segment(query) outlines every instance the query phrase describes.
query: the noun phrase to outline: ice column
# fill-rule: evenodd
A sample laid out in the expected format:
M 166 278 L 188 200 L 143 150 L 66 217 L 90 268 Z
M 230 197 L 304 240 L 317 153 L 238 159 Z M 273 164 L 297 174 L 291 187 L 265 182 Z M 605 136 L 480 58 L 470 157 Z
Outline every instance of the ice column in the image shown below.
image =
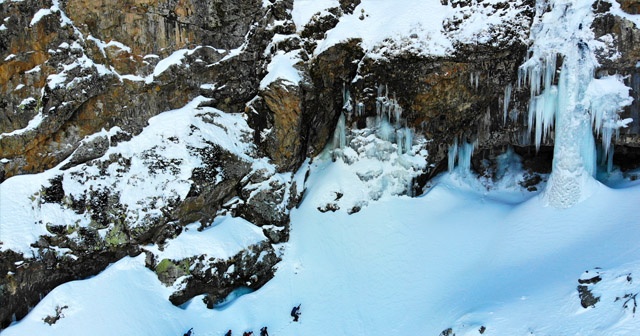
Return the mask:
M 336 128 L 334 132 L 333 143 L 333 148 L 336 149 L 344 149 L 346 145 L 346 119 L 344 113 L 341 113 L 337 123 Z
M 508 115 L 509 107 L 510 102 L 512 93 L 512 86 L 513 85 L 509 84 L 508 85 L 505 89 L 503 101 L 503 124 L 507 125 L 506 124 L 507 116 Z
M 405 133 L 404 132 L 402 129 L 398 129 L 396 132 L 397 152 L 398 156 L 399 155 L 403 154 L 404 140 Z
M 393 126 L 389 123 L 387 119 L 383 117 L 378 127 L 377 134 L 378 137 L 383 140 L 391 142 L 393 141 L 395 131 Z
M 465 142 L 460 145 L 457 138 L 455 138 L 453 144 L 449 147 L 448 154 L 448 171 L 451 173 L 455 171 L 462 175 L 467 175 L 471 174 L 471 161 L 472 155 L 474 150 L 477 145 L 477 141 L 471 142 Z
M 603 133 L 603 147 L 608 149 L 613 131 L 620 127 L 624 127 L 629 121 L 619 119 L 617 112 L 630 103 L 628 91 L 619 77 L 611 76 L 595 79 L 594 72 L 599 65 L 590 45 L 594 37 L 589 28 L 593 19 L 592 9 L 588 2 L 564 0 L 538 1 L 537 9 L 540 15 L 531 31 L 534 42 L 531 49 L 531 58 L 520 67 L 519 76 L 519 84 L 528 83 L 531 91 L 531 97 L 529 109 L 529 131 L 535 126 L 535 142 L 538 149 L 553 125 L 555 130 L 554 153 L 552 172 L 543 196 L 548 204 L 561 208 L 569 207 L 589 196 L 595 183 L 596 155 L 593 129 Z M 558 55 L 562 56 L 562 65 L 557 87 L 554 83 L 556 72 Z
M 569 50 L 565 56 L 558 85 L 556 126 L 553 164 L 552 171 L 545 193 L 545 197 L 551 205 L 562 208 L 570 207 L 589 195 L 589 186 L 595 173 L 595 146 L 590 119 L 583 101 L 585 92 L 593 76 L 593 71 L 595 67 L 587 46 L 578 41 L 574 41 L 575 50 Z
M 405 126 L 404 131 L 404 153 L 406 153 L 410 155 L 413 155 L 412 149 L 413 143 L 413 133 L 411 129 Z
M 458 140 L 456 137 L 453 144 L 449 146 L 448 153 L 448 169 L 449 173 L 452 173 L 455 167 L 458 151 Z

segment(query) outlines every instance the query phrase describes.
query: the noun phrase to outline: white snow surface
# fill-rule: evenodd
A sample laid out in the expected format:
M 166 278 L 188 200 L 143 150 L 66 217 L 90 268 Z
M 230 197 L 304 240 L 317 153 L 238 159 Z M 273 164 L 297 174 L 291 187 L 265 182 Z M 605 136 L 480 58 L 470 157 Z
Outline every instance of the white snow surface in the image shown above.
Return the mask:
M 295 0 L 292 12 L 291 11 L 292 18 L 295 24 L 298 31 L 302 31 L 304 27 L 311 19 L 315 14 L 320 13 L 326 13 L 326 9 L 334 7 L 337 7 L 341 4 L 336 0 Z
M 273 57 L 267 68 L 268 74 L 260 81 L 260 89 L 264 89 L 273 82 L 279 79 L 287 82 L 296 86 L 301 81 L 302 77 L 299 72 L 294 66 L 296 63 L 302 61 L 299 57 L 299 50 L 290 52 L 286 53 L 283 51 L 278 51 Z
M 45 16 L 52 14 L 52 10 L 51 8 L 47 8 L 45 9 L 41 9 L 37 12 L 34 15 L 29 25 L 30 26 L 32 26 L 38 22 Z
M 44 298 L 26 318 L 5 330 L 2 335 L 46 334 L 51 335 L 84 335 L 89 329 L 93 335 L 178 335 L 193 327 L 195 335 L 222 335 L 231 328 L 235 334 L 268 326 L 270 335 L 386 335 L 437 334 L 450 327 L 459 335 L 478 335 L 480 326 L 486 327 L 485 335 L 634 335 L 640 328 L 640 320 L 617 298 L 640 291 L 636 278 L 640 272 L 640 228 L 636 212 L 640 184 L 627 182 L 624 188 L 611 189 L 599 184 L 590 198 L 570 209 L 546 208 L 538 195 L 522 195 L 513 188 L 489 190 L 472 187 L 464 176 L 445 174 L 424 194 L 417 198 L 386 196 L 352 216 L 343 211 L 319 213 L 317 205 L 328 200 L 326 195 L 336 187 L 331 183 L 353 168 L 326 160 L 316 160 L 312 165 L 305 199 L 300 207 L 292 212 L 291 240 L 283 245 L 285 253 L 274 278 L 258 291 L 241 296 L 219 309 L 207 310 L 199 297 L 180 307 L 173 306 L 165 299 L 170 293 L 144 265 L 144 257 L 124 258 L 96 277 L 61 285 Z M 602 299 L 594 308 L 581 308 L 576 288 L 585 271 L 600 272 L 603 280 L 592 289 Z M 167 249 L 189 249 L 195 238 L 195 231 L 173 241 Z M 53 327 L 44 323 L 42 319 L 64 306 L 63 316 Z M 296 304 L 302 304 L 301 322 L 293 323 L 288 312 Z
M 335 44 L 352 39 L 360 39 L 362 48 L 373 58 L 407 52 L 431 56 L 440 56 L 449 55 L 454 51 L 453 42 L 476 43 L 491 43 L 495 40 L 503 40 L 510 37 L 501 34 L 501 29 L 492 29 L 508 22 L 515 22 L 519 25 L 518 11 L 505 8 L 496 10 L 491 7 L 498 1 L 492 0 L 474 3 L 469 6 L 454 8 L 450 3 L 444 4 L 439 0 L 405 0 L 400 3 L 394 1 L 362 0 L 352 13 L 342 16 L 336 27 L 328 31 L 325 38 L 319 41 L 313 54 L 318 55 Z M 295 0 L 292 14 L 294 22 L 299 32 L 318 13 L 320 17 L 331 14 L 326 9 L 339 6 L 338 2 L 334 0 L 315 1 L 303 0 Z M 463 21 L 460 26 L 449 32 L 444 26 L 451 21 Z M 528 36 L 522 35 L 517 37 L 524 41 Z M 515 3 L 521 4 L 519 0 Z
M 181 260 L 195 256 L 205 255 L 208 257 L 226 260 L 234 256 L 249 246 L 257 244 L 267 239 L 263 234 L 262 229 L 243 219 L 238 217 L 223 216 L 217 218 L 211 226 L 207 227 L 200 232 L 196 229 L 200 226 L 200 223 L 194 223 L 185 227 L 185 231 L 175 239 L 168 242 L 162 251 L 155 245 L 145 247 L 144 249 L 154 254 L 158 260 L 166 259 L 177 260 Z
M 0 134 L 0 138 L 4 137 L 13 136 L 20 134 L 37 129 L 42 122 L 46 119 L 46 115 L 45 117 L 42 112 L 38 112 L 29 122 L 26 127 L 9 132 Z
M 442 32 L 442 23 L 449 15 L 453 14 L 453 8 L 441 4 L 440 0 L 406 0 L 400 6 L 397 2 L 389 1 L 363 0 L 360 5 L 356 7 L 353 14 L 344 16 L 335 28 L 329 31 L 325 40 L 321 41 L 316 49 L 314 54 L 319 54 L 337 43 L 353 38 L 362 38 L 362 45 L 365 50 L 371 50 L 385 39 L 390 38 L 394 40 L 405 38 L 413 34 L 418 34 L 419 38 L 414 42 L 422 44 L 429 49 L 429 54 L 443 55 L 452 49 L 452 45 Z M 364 19 L 360 20 L 360 15 L 365 15 Z

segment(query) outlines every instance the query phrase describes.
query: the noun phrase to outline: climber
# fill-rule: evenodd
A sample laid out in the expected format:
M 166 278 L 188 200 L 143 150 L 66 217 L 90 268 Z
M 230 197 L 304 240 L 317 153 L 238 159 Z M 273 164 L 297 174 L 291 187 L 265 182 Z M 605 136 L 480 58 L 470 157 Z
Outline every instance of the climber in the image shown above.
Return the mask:
M 291 312 L 291 316 L 295 319 L 292 321 L 296 322 L 298 321 L 300 314 L 300 306 L 302 305 L 297 305 L 299 306 L 294 307 Z
M 260 336 L 269 336 L 266 325 L 265 327 L 261 328 L 260 331 Z
M 232 336 L 232 330 L 231 329 L 229 330 L 228 331 L 225 335 L 226 336 Z
M 192 334 L 192 329 L 194 328 L 190 328 L 183 336 L 191 336 Z
M 247 331 L 243 333 L 243 336 L 251 336 L 253 335 L 253 331 Z

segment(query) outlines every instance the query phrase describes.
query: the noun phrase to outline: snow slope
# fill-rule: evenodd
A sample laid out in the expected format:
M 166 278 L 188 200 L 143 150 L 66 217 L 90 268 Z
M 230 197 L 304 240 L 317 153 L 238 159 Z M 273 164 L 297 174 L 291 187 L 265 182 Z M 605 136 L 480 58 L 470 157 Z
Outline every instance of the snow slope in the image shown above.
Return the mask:
M 628 182 L 617 190 L 598 184 L 591 198 L 569 209 L 546 208 L 538 195 L 527 194 L 518 189 L 483 190 L 467 184 L 468 178 L 456 174 L 443 176 L 421 197 L 387 196 L 349 216 L 346 209 L 321 214 L 316 207 L 328 201 L 335 184 L 327 183 L 351 172 L 352 166 L 319 159 L 312 164 L 305 198 L 300 208 L 292 212 L 292 233 L 276 276 L 260 290 L 241 296 L 220 309 L 208 310 L 198 297 L 182 307 L 171 306 L 166 299 L 170 293 L 144 265 L 144 256 L 122 260 L 94 278 L 61 285 L 43 299 L 26 318 L 5 330 L 1 335 L 85 335 L 89 329 L 93 335 L 178 335 L 193 327 L 196 335 L 222 335 L 230 328 L 235 334 L 268 326 L 270 335 L 436 335 L 450 327 L 459 335 L 478 335 L 480 327 L 486 327 L 484 335 L 634 335 L 640 328 L 640 319 L 615 298 L 640 292 L 636 278 L 640 276 L 640 222 L 636 211 L 640 193 L 640 184 Z M 594 293 L 602 298 L 595 308 L 581 308 L 576 288 L 583 272 L 600 266 L 603 281 L 595 286 Z M 44 323 L 42 319 L 64 306 L 63 317 L 53 327 Z M 292 323 L 288 312 L 296 304 L 303 304 L 300 323 Z M 505 194 L 509 195 L 515 202 L 503 202 Z

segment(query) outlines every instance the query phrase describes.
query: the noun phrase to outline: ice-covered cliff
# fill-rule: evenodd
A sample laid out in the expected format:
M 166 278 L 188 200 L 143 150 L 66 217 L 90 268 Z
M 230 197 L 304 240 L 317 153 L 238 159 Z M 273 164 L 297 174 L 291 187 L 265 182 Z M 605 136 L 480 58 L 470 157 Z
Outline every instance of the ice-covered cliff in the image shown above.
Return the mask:
M 145 331 L 135 323 L 118 327 L 121 333 L 174 334 L 189 326 L 200 326 L 198 334 L 222 334 L 225 325 L 212 326 L 205 318 L 223 322 L 236 329 L 269 322 L 274 334 L 325 334 L 326 319 L 340 319 L 332 307 L 348 304 L 348 320 L 331 328 L 334 334 L 405 334 L 426 328 L 432 333 L 518 334 L 525 331 L 500 319 L 509 317 L 521 322 L 528 312 L 588 291 L 608 302 L 566 317 L 577 324 L 605 315 L 586 327 L 614 334 L 635 328 L 635 284 L 620 274 L 637 272 L 637 218 L 632 208 L 639 198 L 636 182 L 640 165 L 640 116 L 638 112 L 640 45 L 638 6 L 634 1 L 501 0 L 309 1 L 303 0 L 171 1 L 0 0 L 0 319 L 3 327 L 30 315 L 5 333 L 82 333 L 80 321 L 96 314 L 84 299 L 111 276 L 117 289 L 131 281 L 147 282 L 128 293 L 142 302 L 126 315 L 158 305 L 158 314 L 180 316 L 161 321 L 155 317 L 138 317 L 160 325 Z M 301 327 L 283 322 L 274 314 L 301 300 L 317 300 L 324 304 L 309 307 L 318 319 Z M 562 327 L 550 322 L 574 308 L 569 304 L 539 318 L 527 330 L 535 334 Z M 578 270 L 605 267 L 602 278 L 573 293 Z M 387 309 L 361 309 L 370 291 Z M 451 291 L 430 291 L 472 271 L 468 281 L 453 282 Z M 531 307 L 512 300 L 518 295 L 537 298 Z M 468 301 L 453 302 L 454 289 L 468 293 Z M 515 284 L 534 273 L 544 283 Z M 408 300 L 413 314 L 404 319 L 399 311 Z M 112 311 L 123 304 L 116 299 L 102 303 Z M 397 330 L 382 317 L 387 313 L 400 323 Z M 560 334 L 580 333 L 572 322 Z M 381 278 L 357 289 L 370 275 Z M 442 323 L 420 322 L 435 314 Z M 273 315 L 255 311 L 273 305 Z M 596 237 L 610 236 L 615 248 Z M 261 289 L 236 303 L 233 298 Z M 522 242 L 522 252 L 510 244 L 511 240 Z M 201 311 L 200 299 L 214 311 Z M 81 298 L 71 299 L 76 284 Z M 124 318 L 107 314 L 109 323 Z M 426 276 L 434 269 L 444 277 Z M 521 313 L 509 316 L 509 306 Z M 503 315 L 492 318 L 489 308 Z M 438 316 L 435 307 L 448 307 Z M 621 316 L 611 312 L 622 305 Z M 504 299 L 504 306 L 488 303 Z M 531 272 L 518 269 L 533 264 Z M 324 285 L 311 286 L 318 277 Z

